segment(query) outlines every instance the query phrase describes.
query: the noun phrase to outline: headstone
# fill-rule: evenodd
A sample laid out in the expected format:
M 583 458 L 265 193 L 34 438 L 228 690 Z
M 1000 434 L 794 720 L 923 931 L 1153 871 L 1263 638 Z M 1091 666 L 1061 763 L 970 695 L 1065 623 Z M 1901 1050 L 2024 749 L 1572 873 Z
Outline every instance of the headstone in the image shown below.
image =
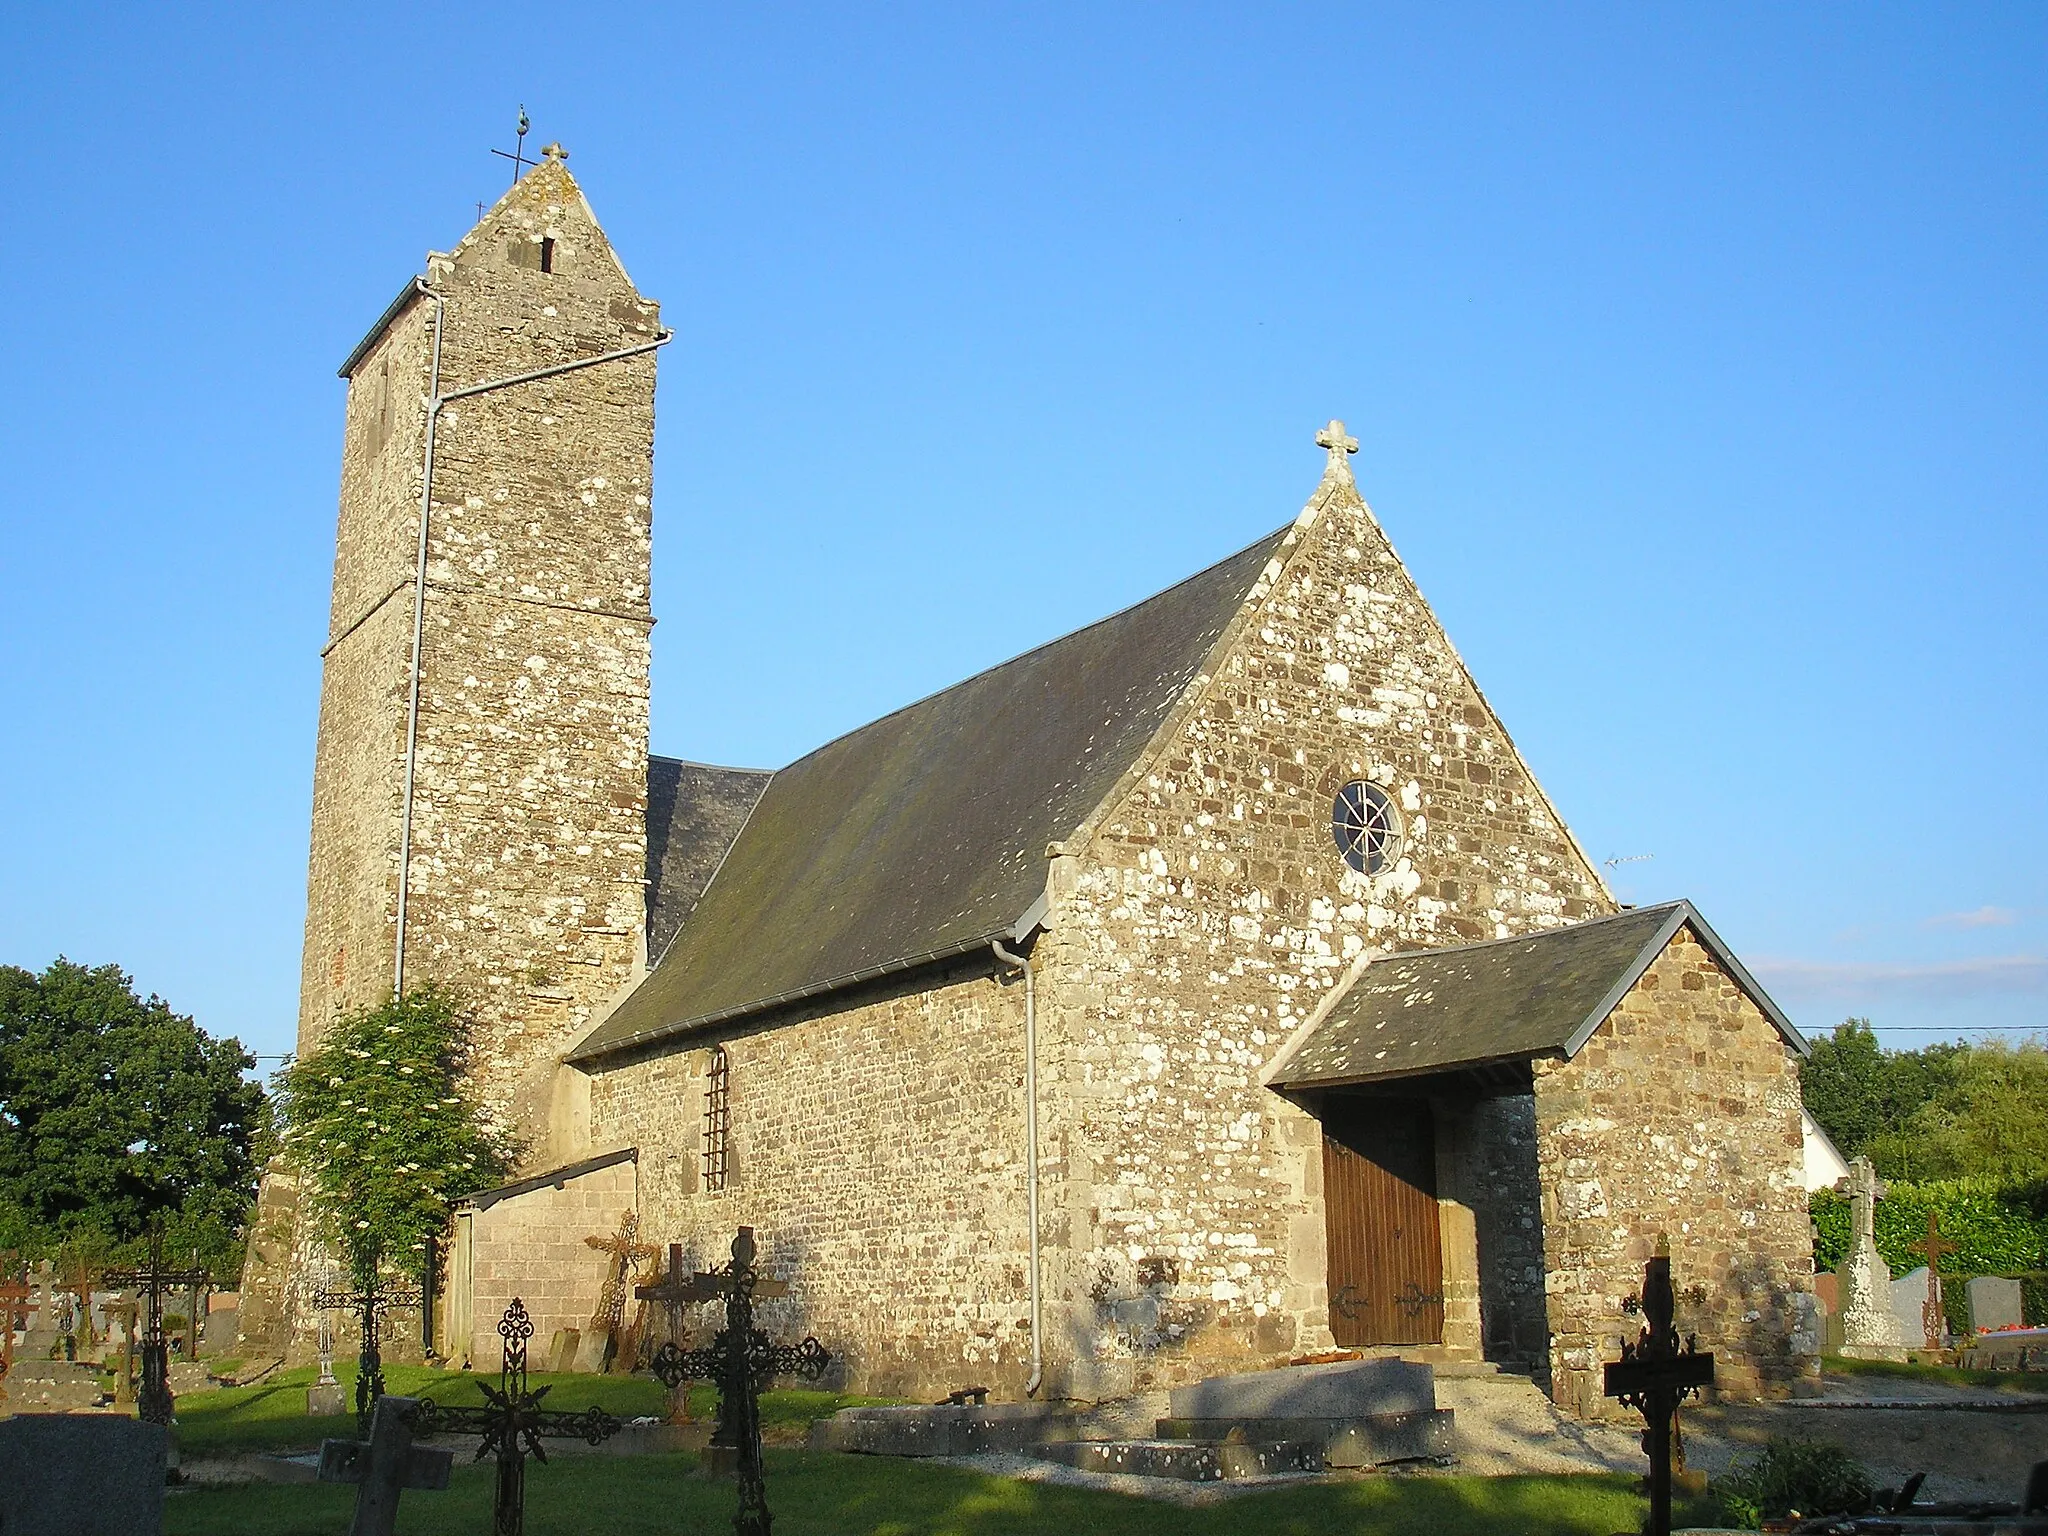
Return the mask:
M 581 1330 L 573 1328 L 565 1328 L 556 1330 L 551 1342 L 546 1369 L 556 1373 L 566 1373 L 575 1369 L 577 1356 L 581 1340 Z
M 169 1367 L 169 1383 L 174 1394 L 180 1396 L 193 1392 L 208 1390 L 216 1385 L 211 1376 L 209 1368 L 203 1361 L 179 1361 Z
M 1851 1197 L 1852 1227 L 1850 1251 L 1837 1273 L 1842 1354 L 1849 1357 L 1904 1359 L 1906 1338 L 1919 1336 L 1917 1301 L 1911 1330 L 1903 1329 L 1893 1306 L 1894 1289 L 1888 1267 L 1875 1246 L 1875 1204 L 1886 1192 L 1868 1159 L 1859 1157 L 1852 1161 L 1850 1174 L 1836 1186 Z
M 327 1439 L 322 1443 L 318 1475 L 320 1482 L 357 1484 L 358 1494 L 349 1536 L 393 1536 L 400 1494 L 405 1489 L 445 1490 L 449 1485 L 453 1451 L 412 1445 L 412 1422 L 419 1400 L 386 1395 L 379 1398 L 373 1410 L 368 1442 Z
M 28 1415 L 0 1422 L 0 1531 L 9 1536 L 157 1536 L 161 1531 L 169 1436 L 165 1427 L 115 1415 Z
M 312 1416 L 337 1416 L 347 1411 L 346 1390 L 337 1380 L 324 1383 L 315 1383 L 307 1388 L 307 1415 Z
M 1928 1290 L 1928 1271 L 1925 1265 L 1892 1280 L 1890 1290 L 1890 1308 L 1902 1338 L 1917 1342 L 1924 1336 L 1924 1314 Z
M 2022 1306 L 2022 1286 L 2019 1280 L 1990 1276 L 1980 1276 L 1969 1280 L 1966 1287 L 1971 1327 L 1975 1333 L 2022 1326 L 2024 1322 Z

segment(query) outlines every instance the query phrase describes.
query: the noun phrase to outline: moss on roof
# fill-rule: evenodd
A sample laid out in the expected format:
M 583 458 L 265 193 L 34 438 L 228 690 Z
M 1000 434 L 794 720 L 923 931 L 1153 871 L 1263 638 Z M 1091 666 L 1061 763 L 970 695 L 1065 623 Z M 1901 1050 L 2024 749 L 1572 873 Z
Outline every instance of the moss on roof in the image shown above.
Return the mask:
M 1010 932 L 1044 892 L 1046 845 L 1073 832 L 1107 797 L 1195 678 L 1290 530 L 1283 529 L 1161 594 L 856 730 L 776 773 L 668 952 L 641 986 L 571 1055 L 586 1060 L 932 958 L 956 954 Z

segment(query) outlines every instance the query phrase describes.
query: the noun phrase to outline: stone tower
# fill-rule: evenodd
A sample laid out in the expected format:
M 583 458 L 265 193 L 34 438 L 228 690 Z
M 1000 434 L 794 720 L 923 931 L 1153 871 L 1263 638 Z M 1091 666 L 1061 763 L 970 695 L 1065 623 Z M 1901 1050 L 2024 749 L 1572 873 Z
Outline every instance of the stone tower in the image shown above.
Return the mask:
M 651 477 L 658 305 L 639 296 L 555 147 L 448 254 L 435 253 L 341 367 L 348 384 L 331 622 L 323 659 L 299 1030 L 303 1054 L 337 1014 L 428 981 L 456 985 L 475 1003 L 479 1028 L 471 1071 L 482 1098 L 543 1158 L 550 1086 L 559 1053 L 644 963 Z

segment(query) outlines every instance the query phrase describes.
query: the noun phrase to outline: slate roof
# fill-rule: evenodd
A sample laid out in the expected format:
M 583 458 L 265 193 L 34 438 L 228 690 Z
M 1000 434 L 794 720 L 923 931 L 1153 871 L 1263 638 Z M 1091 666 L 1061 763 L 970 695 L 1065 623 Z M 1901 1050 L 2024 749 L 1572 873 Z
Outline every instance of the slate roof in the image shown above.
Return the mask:
M 647 846 L 647 954 L 658 963 L 739 834 L 771 778 L 770 771 L 713 766 L 650 755 L 648 773 Z
M 1267 1078 L 1275 1088 L 1329 1087 L 1541 1056 L 1575 1054 L 1680 929 L 1688 925 L 1801 1056 L 1809 1049 L 1795 1028 L 1688 902 L 1680 901 L 1615 914 L 1532 935 L 1457 947 L 1404 953 L 1370 962 L 1328 1002 Z
M 986 947 L 996 937 L 1018 937 L 1044 891 L 1047 843 L 1071 834 L 1105 799 L 1195 678 L 1290 530 L 1283 529 L 1155 597 L 862 727 L 776 773 L 678 935 L 649 977 L 569 1057 L 584 1061 L 869 978 Z

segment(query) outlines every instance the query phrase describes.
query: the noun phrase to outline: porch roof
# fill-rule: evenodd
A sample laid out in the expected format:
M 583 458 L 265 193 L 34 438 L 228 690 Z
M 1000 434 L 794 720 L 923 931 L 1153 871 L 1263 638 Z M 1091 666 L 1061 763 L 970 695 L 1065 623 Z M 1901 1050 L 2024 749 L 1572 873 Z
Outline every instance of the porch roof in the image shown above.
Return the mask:
M 1687 925 L 1801 1056 L 1809 1049 L 1794 1026 L 1686 900 L 1632 910 L 1532 935 L 1452 948 L 1417 951 L 1373 960 L 1342 983 L 1283 1051 L 1266 1081 L 1279 1090 L 1334 1087 L 1548 1056 L 1573 1056 L 1677 933 Z

